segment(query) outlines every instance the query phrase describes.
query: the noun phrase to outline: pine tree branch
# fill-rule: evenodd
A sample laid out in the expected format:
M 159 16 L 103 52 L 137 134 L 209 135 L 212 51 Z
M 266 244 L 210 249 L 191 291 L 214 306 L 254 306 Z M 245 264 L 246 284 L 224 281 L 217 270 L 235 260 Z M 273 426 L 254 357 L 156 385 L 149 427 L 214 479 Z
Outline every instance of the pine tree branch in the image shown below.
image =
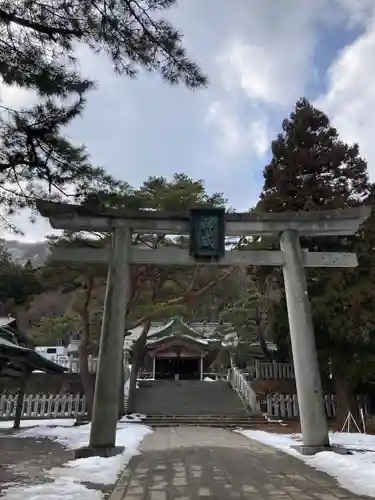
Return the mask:
M 198 298 L 221 282 L 227 279 L 237 269 L 233 267 L 228 270 L 221 275 L 217 280 L 212 280 L 199 290 L 193 292 L 189 291 L 176 298 L 170 299 L 157 305 L 161 308 L 167 307 L 173 305 L 178 305 L 184 302 L 190 301 Z M 146 315 L 141 318 L 135 322 L 129 327 L 126 329 L 130 330 L 135 328 L 141 325 L 149 319 Z
M 73 30 L 65 28 L 61 28 L 46 26 L 46 25 L 28 20 L 7 12 L 0 8 L 0 20 L 10 23 L 12 22 L 21 26 L 31 29 L 35 30 L 48 36 L 52 39 L 54 39 L 54 35 L 59 35 L 67 37 L 74 37 L 81 38 L 85 33 L 81 30 Z
M 171 60 L 177 67 L 184 67 L 184 71 L 194 80 L 196 76 L 193 71 L 188 68 L 186 64 L 181 63 L 178 58 L 173 55 L 171 50 L 163 43 L 161 43 L 153 33 L 147 27 L 135 10 L 132 5 L 133 2 L 136 6 L 145 17 L 146 21 L 154 28 L 156 32 L 160 31 L 157 25 L 153 19 L 149 15 L 147 11 L 135 0 L 124 0 L 131 14 L 134 18 L 139 24 L 147 36 L 154 44 L 157 47 L 165 53 L 167 59 Z M 206 87 L 207 82 L 205 77 L 201 77 L 201 85 Z

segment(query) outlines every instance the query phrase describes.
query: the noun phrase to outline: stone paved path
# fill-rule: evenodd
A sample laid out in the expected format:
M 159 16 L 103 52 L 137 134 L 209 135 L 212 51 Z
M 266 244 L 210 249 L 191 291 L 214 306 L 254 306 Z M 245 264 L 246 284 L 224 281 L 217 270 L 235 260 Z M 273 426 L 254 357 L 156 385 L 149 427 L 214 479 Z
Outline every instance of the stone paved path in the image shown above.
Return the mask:
M 333 478 L 311 468 L 298 459 L 229 431 L 223 429 L 191 427 L 177 427 L 173 428 L 160 428 L 144 439 L 142 453 L 131 460 L 111 496 L 111 500 L 262 500 L 314 500 L 363 499 L 368 497 L 358 496 L 339 487 Z

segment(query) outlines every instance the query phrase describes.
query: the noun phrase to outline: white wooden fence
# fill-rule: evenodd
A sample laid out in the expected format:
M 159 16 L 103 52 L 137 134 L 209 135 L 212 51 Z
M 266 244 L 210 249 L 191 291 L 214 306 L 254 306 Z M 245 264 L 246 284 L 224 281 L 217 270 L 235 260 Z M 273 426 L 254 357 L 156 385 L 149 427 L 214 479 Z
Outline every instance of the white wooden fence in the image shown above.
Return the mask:
M 250 407 L 253 412 L 258 412 L 260 408 L 257 399 L 256 394 L 245 377 L 241 372 L 236 366 L 232 365 L 228 373 L 228 380 L 233 389 L 238 393 L 241 398 L 243 398 Z
M 268 417 L 277 417 L 285 419 L 292 418 L 299 418 L 299 412 L 297 394 L 269 394 L 264 401 L 260 401 L 260 408 L 263 413 L 267 413 Z M 336 416 L 336 398 L 334 394 L 328 394 L 324 396 L 324 402 L 327 418 L 333 418 Z M 366 404 L 358 397 L 358 406 L 364 410 L 365 414 L 367 414 Z
M 278 363 L 274 361 L 272 362 L 261 362 L 257 359 L 255 362 L 255 378 L 257 379 L 270 380 L 268 379 L 285 380 L 291 380 L 295 379 L 294 368 L 292 363 Z
M 21 419 L 41 419 L 64 418 L 74 418 L 86 415 L 86 396 L 79 394 L 75 395 L 69 394 L 47 394 L 33 395 L 29 394 L 24 396 L 23 405 L 23 409 L 21 415 Z M 0 420 L 12 420 L 15 416 L 18 395 L 0 395 Z

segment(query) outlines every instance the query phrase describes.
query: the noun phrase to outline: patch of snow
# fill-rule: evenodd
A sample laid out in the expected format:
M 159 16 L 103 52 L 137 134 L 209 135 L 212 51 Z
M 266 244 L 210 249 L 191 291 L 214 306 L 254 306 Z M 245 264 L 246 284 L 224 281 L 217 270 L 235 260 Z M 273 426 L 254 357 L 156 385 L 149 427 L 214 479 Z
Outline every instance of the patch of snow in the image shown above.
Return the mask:
M 215 382 L 215 379 L 209 378 L 211 377 L 206 376 L 203 380 L 203 381 L 208 382 Z
M 76 500 L 80 499 L 85 500 L 102 500 L 103 497 L 101 492 L 97 490 L 89 489 L 78 483 L 74 479 L 67 477 L 69 478 L 61 478 L 49 483 L 36 485 L 29 487 L 12 487 L 6 490 L 5 491 L 4 500 L 54 500 L 58 499 L 65 500 Z
M 130 387 L 130 378 L 125 382 L 124 387 L 124 396 L 128 396 Z
M 39 426 L 48 427 L 71 427 L 75 424 L 75 419 L 71 419 L 67 418 L 68 419 L 49 419 L 44 420 L 40 419 L 36 420 L 21 420 L 21 433 L 23 428 L 35 427 Z M 0 421 L 0 429 L 12 429 L 13 425 L 13 420 L 9 420 L 5 421 Z M 19 437 L 19 434 L 16 435 Z
M 135 422 L 140 422 L 147 417 L 145 415 L 137 413 L 133 413 L 131 414 L 125 415 L 120 421 L 120 423 L 125 422 L 125 423 L 130 421 Z
M 302 460 L 308 465 L 318 470 L 326 473 L 334 477 L 342 487 L 352 492 L 357 495 L 364 495 L 375 497 L 375 483 L 373 479 L 375 475 L 375 436 L 366 434 L 354 433 L 330 433 L 330 438 L 331 444 L 342 446 L 351 451 L 353 455 L 341 455 L 337 453 L 328 451 L 319 453 L 313 456 L 305 456 L 290 447 L 301 442 L 301 434 L 279 434 L 262 431 L 252 430 L 238 431 L 245 436 L 281 450 Z
M 132 424 L 123 418 L 117 425 L 116 445 L 125 447 L 124 453 L 116 456 L 107 458 L 97 457 L 91 457 L 68 461 L 63 467 L 57 467 L 45 472 L 52 479 L 51 483 L 28 487 L 20 486 L 8 488 L 5 492 L 4 500 L 22 500 L 26 498 L 34 500 L 53 500 L 57 498 L 65 500 L 98 500 L 103 498 L 100 491 L 86 488 L 81 482 L 88 482 L 103 485 L 110 485 L 115 483 L 120 473 L 132 457 L 138 453 L 138 448 L 144 437 L 153 431 L 148 427 L 140 424 Z M 74 427 L 65 426 L 51 427 L 51 425 L 56 425 L 56 421 L 49 420 L 47 421 L 39 421 L 37 427 L 30 427 L 13 435 L 19 438 L 48 438 L 71 450 L 88 445 L 91 424 Z M 140 420 L 143 415 L 134 415 Z
M 279 419 L 273 419 L 269 417 L 267 413 L 263 413 L 262 415 L 264 416 L 265 420 L 269 423 L 277 423 L 281 425 L 282 426 L 286 426 L 288 425 L 284 423 L 283 420 Z

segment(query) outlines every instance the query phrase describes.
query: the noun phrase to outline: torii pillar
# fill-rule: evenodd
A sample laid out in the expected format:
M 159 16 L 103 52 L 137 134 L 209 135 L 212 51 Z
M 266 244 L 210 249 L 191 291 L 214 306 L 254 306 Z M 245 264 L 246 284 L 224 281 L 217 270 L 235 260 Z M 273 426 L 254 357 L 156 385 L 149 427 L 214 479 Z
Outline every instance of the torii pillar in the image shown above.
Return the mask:
M 325 410 L 321 379 L 317 355 L 310 300 L 309 300 L 303 262 L 303 254 L 300 246 L 299 235 L 296 231 L 287 230 L 282 233 L 280 239 L 280 245 L 284 259 L 283 271 L 293 358 L 299 408 L 303 445 L 297 447 L 301 453 L 307 455 L 323 451 L 330 447 L 327 420 Z
M 123 349 L 127 303 L 130 290 L 130 258 L 132 234 L 130 228 L 118 227 L 112 230 L 112 247 L 110 256 L 100 341 L 93 406 L 89 446 L 75 450 L 75 458 L 82 458 L 90 456 L 99 456 L 106 457 L 115 455 L 123 451 L 123 447 L 116 446 L 116 433 L 120 400 L 119 395 L 123 378 L 122 373 L 123 369 Z

